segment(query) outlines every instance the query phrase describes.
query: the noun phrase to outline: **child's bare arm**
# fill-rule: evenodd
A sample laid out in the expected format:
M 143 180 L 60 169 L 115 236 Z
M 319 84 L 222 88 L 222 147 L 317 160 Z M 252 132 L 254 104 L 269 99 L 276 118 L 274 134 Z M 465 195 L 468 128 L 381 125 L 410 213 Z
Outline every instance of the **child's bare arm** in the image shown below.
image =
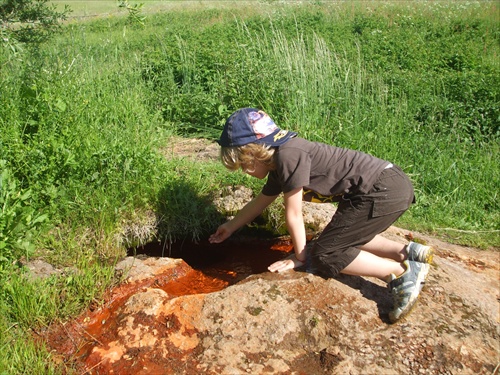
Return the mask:
M 292 242 L 294 246 L 295 256 L 293 257 L 287 257 L 286 259 L 273 263 L 268 269 L 272 272 L 280 272 L 300 266 L 305 262 L 306 258 L 305 250 L 306 238 L 302 212 L 302 188 L 298 188 L 284 195 L 285 207 L 285 217 L 288 231 L 292 239 Z
M 302 210 L 302 206 L 303 188 L 298 188 L 284 195 L 285 209 L 285 217 L 287 228 L 292 240 L 296 257 L 299 261 L 304 262 L 306 258 L 306 255 L 304 251 L 306 243 L 306 237 L 304 224 Z
M 212 243 L 220 243 L 226 239 L 238 229 L 250 222 L 264 211 L 263 210 L 271 204 L 275 200 L 277 196 L 267 196 L 261 193 L 258 196 L 244 206 L 233 219 L 223 224 L 217 229 L 216 233 L 212 234 L 208 240 Z

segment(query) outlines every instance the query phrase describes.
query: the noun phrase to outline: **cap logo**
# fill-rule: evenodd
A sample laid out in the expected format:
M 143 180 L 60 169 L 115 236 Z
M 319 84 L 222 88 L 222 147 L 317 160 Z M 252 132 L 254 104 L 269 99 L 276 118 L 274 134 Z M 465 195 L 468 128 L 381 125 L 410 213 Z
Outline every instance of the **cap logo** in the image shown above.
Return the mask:
M 261 111 L 257 112 L 253 111 L 248 113 L 248 119 L 254 131 L 256 138 L 259 139 L 263 138 L 271 134 L 278 129 L 278 128 L 272 119 L 265 112 Z
M 280 130 L 279 132 L 275 134 L 273 138 L 274 142 L 276 142 L 284 137 L 288 134 L 288 131 L 286 130 Z

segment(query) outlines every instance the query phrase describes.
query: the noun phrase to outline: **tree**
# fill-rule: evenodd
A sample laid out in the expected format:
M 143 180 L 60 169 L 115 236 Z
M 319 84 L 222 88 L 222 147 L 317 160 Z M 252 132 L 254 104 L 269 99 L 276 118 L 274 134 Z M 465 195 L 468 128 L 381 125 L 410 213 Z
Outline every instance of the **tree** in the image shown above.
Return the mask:
M 57 11 L 55 4 L 48 4 L 48 0 L 0 0 L 0 18 L 1 22 L 0 35 L 3 44 L 9 46 L 14 49 L 19 43 L 38 45 L 48 39 L 57 31 L 60 26 L 60 22 L 66 19 L 67 14 L 71 12 L 70 8 L 66 5 L 63 11 Z

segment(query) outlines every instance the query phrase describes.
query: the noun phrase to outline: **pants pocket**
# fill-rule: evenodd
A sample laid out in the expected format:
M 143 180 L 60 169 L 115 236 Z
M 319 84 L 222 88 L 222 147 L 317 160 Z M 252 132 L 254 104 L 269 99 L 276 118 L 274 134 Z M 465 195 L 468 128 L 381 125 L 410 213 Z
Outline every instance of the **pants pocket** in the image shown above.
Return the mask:
M 407 197 L 402 198 L 390 197 L 391 198 L 383 199 L 379 198 L 379 199 L 373 201 L 372 212 L 372 217 L 379 217 L 392 214 L 399 212 L 405 211 L 409 208 L 410 204 Z

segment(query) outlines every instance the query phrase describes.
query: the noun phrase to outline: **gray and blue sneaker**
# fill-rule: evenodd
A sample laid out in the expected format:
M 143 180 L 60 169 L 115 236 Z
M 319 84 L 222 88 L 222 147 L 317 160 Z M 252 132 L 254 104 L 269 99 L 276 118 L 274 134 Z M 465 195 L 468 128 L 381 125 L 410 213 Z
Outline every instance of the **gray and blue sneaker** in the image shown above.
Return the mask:
M 402 264 L 406 267 L 406 271 L 398 277 L 391 275 L 391 280 L 389 283 L 394 302 L 393 310 L 389 314 L 390 321 L 394 323 L 408 314 L 415 303 L 424 283 L 430 268 L 429 264 L 416 261 L 411 261 L 407 260 Z
M 408 255 L 408 260 L 423 263 L 432 263 L 434 251 L 430 246 L 426 246 L 415 242 L 409 242 L 406 248 Z

